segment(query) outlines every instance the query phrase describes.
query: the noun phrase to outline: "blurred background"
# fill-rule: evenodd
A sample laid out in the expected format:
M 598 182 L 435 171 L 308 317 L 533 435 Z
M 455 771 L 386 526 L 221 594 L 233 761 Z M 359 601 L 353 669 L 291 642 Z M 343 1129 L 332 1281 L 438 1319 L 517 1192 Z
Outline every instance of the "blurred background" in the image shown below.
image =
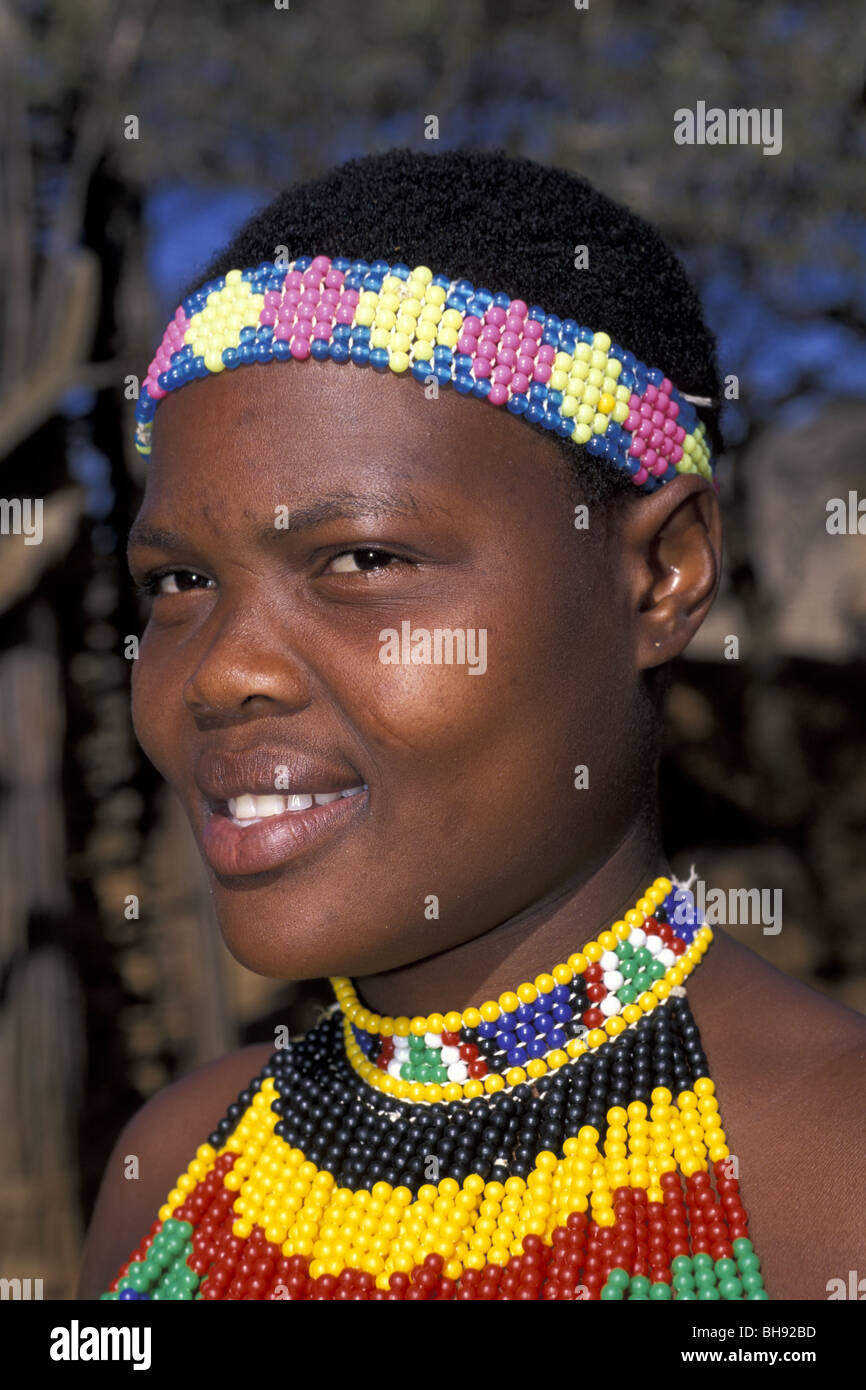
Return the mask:
M 587 8 L 487 0 L 257 4 L 23 0 L 0 4 L 0 243 L 3 247 L 0 436 L 4 498 L 44 498 L 43 543 L 0 534 L 0 1107 L 0 1276 L 42 1276 L 46 1299 L 71 1296 L 86 1224 L 108 1154 L 124 1122 L 157 1088 L 243 1043 L 272 1037 L 275 1020 L 306 1028 L 329 987 L 281 985 L 252 975 L 227 956 L 212 918 L 204 874 L 182 812 L 135 744 L 123 639 L 143 627 L 124 564 L 125 536 L 137 505 L 143 470 L 130 443 L 135 391 L 183 285 L 255 208 L 293 179 L 313 176 L 346 157 L 389 148 L 497 147 L 576 170 L 658 225 L 687 261 L 720 342 L 720 369 L 739 383 L 722 419 L 730 449 L 719 467 L 728 534 L 725 587 L 709 620 L 679 665 L 670 699 L 663 781 L 667 846 L 680 876 L 694 863 L 709 885 L 782 889 L 785 926 L 773 937 L 754 924 L 727 928 L 782 969 L 866 1013 L 866 941 L 860 919 L 866 897 L 866 539 L 827 533 L 827 501 L 866 487 L 866 209 L 862 198 L 866 92 L 856 0 L 755 4 L 734 0 L 649 7 L 641 0 L 590 0 Z M 709 106 L 782 109 L 783 150 L 674 145 L 674 110 Z M 439 144 L 425 141 L 425 118 L 439 117 Z M 125 915 L 128 894 L 139 895 L 140 918 Z M 739 637 L 739 659 L 725 657 L 728 635 Z

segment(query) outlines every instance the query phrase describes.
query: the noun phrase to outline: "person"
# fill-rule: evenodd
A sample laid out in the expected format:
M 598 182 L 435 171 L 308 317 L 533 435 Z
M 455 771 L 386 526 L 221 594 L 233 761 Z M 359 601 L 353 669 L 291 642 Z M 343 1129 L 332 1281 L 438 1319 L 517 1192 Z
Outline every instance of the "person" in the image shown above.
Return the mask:
M 247 1047 L 181 1078 L 149 1100 L 119 1136 L 98 1197 L 81 1270 L 79 1298 L 816 1299 L 861 1256 L 866 1156 L 855 1103 L 866 1043 L 866 1020 L 783 974 L 724 932 L 701 923 L 660 842 L 657 778 L 663 702 L 671 665 L 706 617 L 720 584 L 721 526 L 714 467 L 721 445 L 715 345 L 686 272 L 653 227 L 575 174 L 498 152 L 393 150 L 356 159 L 286 191 L 248 222 L 184 295 L 151 366 L 136 410 L 138 447 L 150 458 L 144 499 L 129 539 L 130 570 L 150 609 L 133 675 L 132 720 L 143 750 L 181 798 L 208 869 L 219 926 L 230 952 L 251 971 L 282 980 L 331 979 L 336 1003 L 308 1034 Z M 124 1178 L 127 1154 L 139 1156 L 138 1182 Z

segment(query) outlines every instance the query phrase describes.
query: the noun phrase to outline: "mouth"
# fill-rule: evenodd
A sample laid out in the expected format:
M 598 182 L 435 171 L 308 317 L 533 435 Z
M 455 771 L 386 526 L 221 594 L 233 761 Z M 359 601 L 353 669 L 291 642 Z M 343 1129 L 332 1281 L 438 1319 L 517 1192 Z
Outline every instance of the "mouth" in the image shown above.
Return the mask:
M 281 867 L 319 843 L 325 837 L 346 829 L 369 808 L 369 787 L 364 784 L 332 792 L 300 791 L 285 795 L 243 793 L 226 801 L 210 803 L 205 812 L 202 846 L 206 860 L 216 873 L 229 876 L 257 874 Z

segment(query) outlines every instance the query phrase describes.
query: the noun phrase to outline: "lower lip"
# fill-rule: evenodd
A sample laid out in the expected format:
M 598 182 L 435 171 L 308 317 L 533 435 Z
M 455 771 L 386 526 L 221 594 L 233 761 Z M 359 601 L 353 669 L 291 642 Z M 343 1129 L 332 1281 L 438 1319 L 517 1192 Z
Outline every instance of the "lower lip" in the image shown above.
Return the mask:
M 231 876 L 256 874 L 282 866 L 301 854 L 324 837 L 348 826 L 369 803 L 369 791 L 364 791 L 353 796 L 320 805 L 316 804 L 307 809 L 264 818 L 246 827 L 236 823 L 228 816 L 212 812 L 207 814 L 202 837 L 203 851 L 210 866 L 218 874 Z

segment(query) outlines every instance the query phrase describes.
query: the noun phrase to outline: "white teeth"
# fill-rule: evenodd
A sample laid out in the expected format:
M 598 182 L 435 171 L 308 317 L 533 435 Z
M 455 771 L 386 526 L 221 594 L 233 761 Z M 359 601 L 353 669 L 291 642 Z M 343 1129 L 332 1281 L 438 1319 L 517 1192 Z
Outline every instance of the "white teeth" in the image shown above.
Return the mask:
M 364 784 L 337 792 L 317 793 L 293 793 L 286 796 L 269 794 L 265 795 L 243 794 L 236 798 L 229 798 L 227 803 L 229 814 L 235 821 L 249 823 L 290 812 L 302 811 L 311 808 L 313 804 L 321 805 L 330 803 L 343 797 L 353 796 L 367 789 Z

